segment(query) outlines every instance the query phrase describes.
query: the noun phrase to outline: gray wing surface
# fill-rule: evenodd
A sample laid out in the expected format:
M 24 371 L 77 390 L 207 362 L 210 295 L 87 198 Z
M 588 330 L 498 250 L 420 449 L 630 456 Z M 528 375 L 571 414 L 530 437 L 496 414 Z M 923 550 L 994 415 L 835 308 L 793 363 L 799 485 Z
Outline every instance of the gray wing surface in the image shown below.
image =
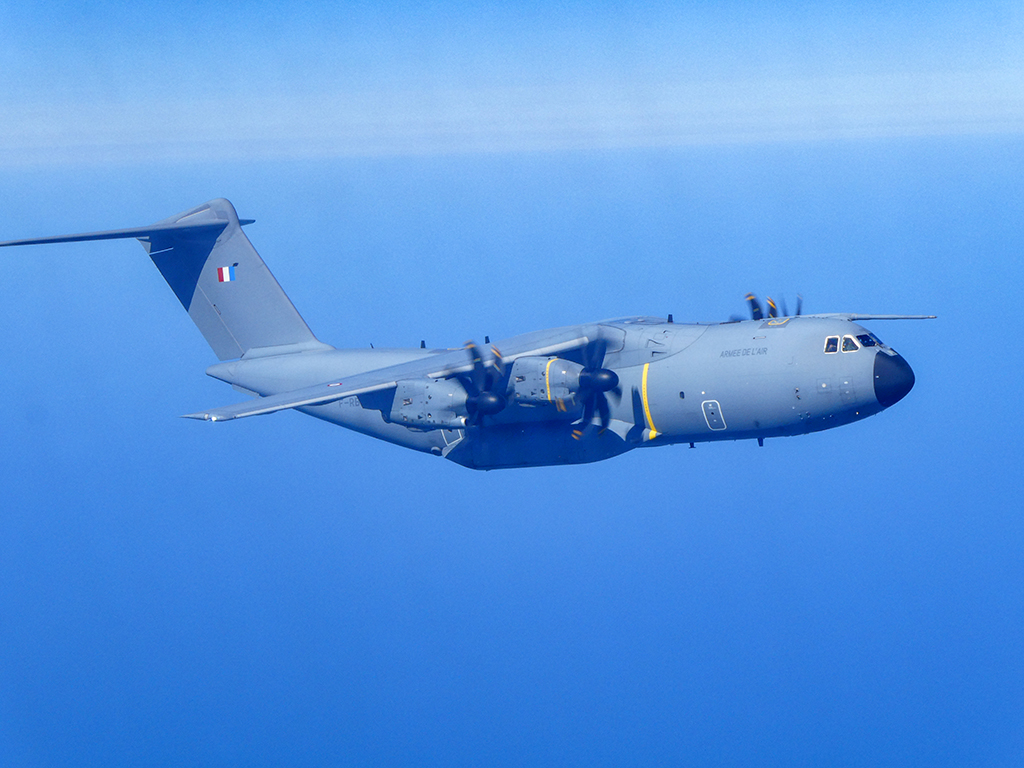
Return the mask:
M 888 314 L 870 314 L 848 313 L 823 313 L 819 314 L 802 315 L 805 317 L 809 317 L 844 320 L 855 322 L 871 320 L 913 320 L 936 319 L 937 316 L 931 315 L 910 315 Z
M 252 416 L 262 415 L 288 409 L 328 404 L 349 397 L 384 390 L 395 387 L 397 382 L 383 377 L 374 372 L 369 374 L 360 374 L 341 381 L 324 383 L 275 395 L 258 397 L 250 401 L 185 415 L 184 418 L 212 421 L 223 421 Z
M 211 421 L 222 421 L 267 414 L 289 409 L 328 404 L 348 397 L 362 395 L 394 388 L 399 381 L 417 378 L 438 379 L 468 373 L 474 369 L 463 348 L 446 352 L 434 357 L 379 369 L 291 391 L 259 397 L 249 401 L 184 415 L 183 418 Z M 512 340 L 505 346 L 512 351 L 502 356 L 506 364 L 522 356 L 549 355 L 584 347 L 590 340 L 589 336 L 579 334 L 580 328 L 575 327 L 545 334 L 532 334 Z

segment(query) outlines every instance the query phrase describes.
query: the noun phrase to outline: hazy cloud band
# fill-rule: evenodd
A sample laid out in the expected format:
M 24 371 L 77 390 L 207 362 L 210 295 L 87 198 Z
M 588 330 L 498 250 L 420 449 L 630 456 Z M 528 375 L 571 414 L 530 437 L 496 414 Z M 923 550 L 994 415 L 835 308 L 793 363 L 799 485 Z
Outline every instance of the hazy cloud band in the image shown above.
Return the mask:
M 0 117 L 0 164 L 21 165 L 153 160 L 278 159 L 675 146 L 913 136 L 1018 134 L 1024 131 L 1024 71 L 999 71 L 982 73 L 897 75 L 706 83 L 617 82 L 464 90 L 423 89 L 323 93 L 318 95 L 226 94 L 223 99 L 154 99 L 137 103 L 41 103 L 30 107 L 6 104 Z

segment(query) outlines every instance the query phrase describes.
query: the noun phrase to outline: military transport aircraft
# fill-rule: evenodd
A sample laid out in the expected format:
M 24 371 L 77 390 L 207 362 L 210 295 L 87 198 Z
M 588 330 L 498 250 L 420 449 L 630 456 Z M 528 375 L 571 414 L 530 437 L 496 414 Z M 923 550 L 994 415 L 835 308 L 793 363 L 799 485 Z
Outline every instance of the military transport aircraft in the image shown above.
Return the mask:
M 473 343 L 453 349 L 339 349 L 317 340 L 252 246 L 231 203 L 220 198 L 146 227 L 5 242 L 4 246 L 130 238 L 138 238 L 219 359 L 206 373 L 256 396 L 247 402 L 189 414 L 187 418 L 222 421 L 293 409 L 368 435 L 478 469 L 584 463 L 606 459 L 639 447 L 722 440 L 758 439 L 804 434 L 858 421 L 892 406 L 909 392 L 916 378 L 906 360 L 857 322 L 875 319 L 924 319 L 934 316 L 828 314 L 788 316 L 769 299 L 767 313 L 753 295 L 748 296 L 753 319 L 707 324 L 674 323 L 672 318 L 630 317 L 527 333 L 482 348 Z

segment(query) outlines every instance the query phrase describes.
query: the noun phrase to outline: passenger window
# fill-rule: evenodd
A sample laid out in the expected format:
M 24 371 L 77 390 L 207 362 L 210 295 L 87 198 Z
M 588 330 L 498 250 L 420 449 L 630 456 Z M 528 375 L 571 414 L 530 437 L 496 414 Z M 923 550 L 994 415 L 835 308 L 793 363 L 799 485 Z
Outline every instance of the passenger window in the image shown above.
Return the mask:
M 863 347 L 871 347 L 876 346 L 876 341 L 870 334 L 866 334 L 856 336 L 857 339 Z
M 842 352 L 850 352 L 858 350 L 859 346 L 852 336 L 844 336 L 843 339 Z
M 824 352 L 827 354 L 834 353 L 838 352 L 839 338 L 838 336 L 831 336 L 826 339 Z

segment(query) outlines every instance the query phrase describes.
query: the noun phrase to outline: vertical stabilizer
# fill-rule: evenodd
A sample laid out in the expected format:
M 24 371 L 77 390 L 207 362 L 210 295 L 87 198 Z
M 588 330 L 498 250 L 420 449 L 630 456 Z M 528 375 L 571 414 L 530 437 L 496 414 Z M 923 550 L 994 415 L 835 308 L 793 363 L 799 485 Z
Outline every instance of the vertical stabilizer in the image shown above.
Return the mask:
M 253 348 L 292 345 L 320 346 L 316 339 L 244 233 L 234 208 L 227 200 L 217 199 L 155 224 L 153 233 L 139 240 L 220 360 L 236 358 Z
M 5 242 L 3 246 L 134 238 L 139 240 L 219 359 L 226 360 L 240 357 L 252 349 L 272 347 L 285 351 L 331 348 L 317 340 L 243 232 L 234 207 L 227 200 L 217 199 L 149 226 L 109 231 Z

